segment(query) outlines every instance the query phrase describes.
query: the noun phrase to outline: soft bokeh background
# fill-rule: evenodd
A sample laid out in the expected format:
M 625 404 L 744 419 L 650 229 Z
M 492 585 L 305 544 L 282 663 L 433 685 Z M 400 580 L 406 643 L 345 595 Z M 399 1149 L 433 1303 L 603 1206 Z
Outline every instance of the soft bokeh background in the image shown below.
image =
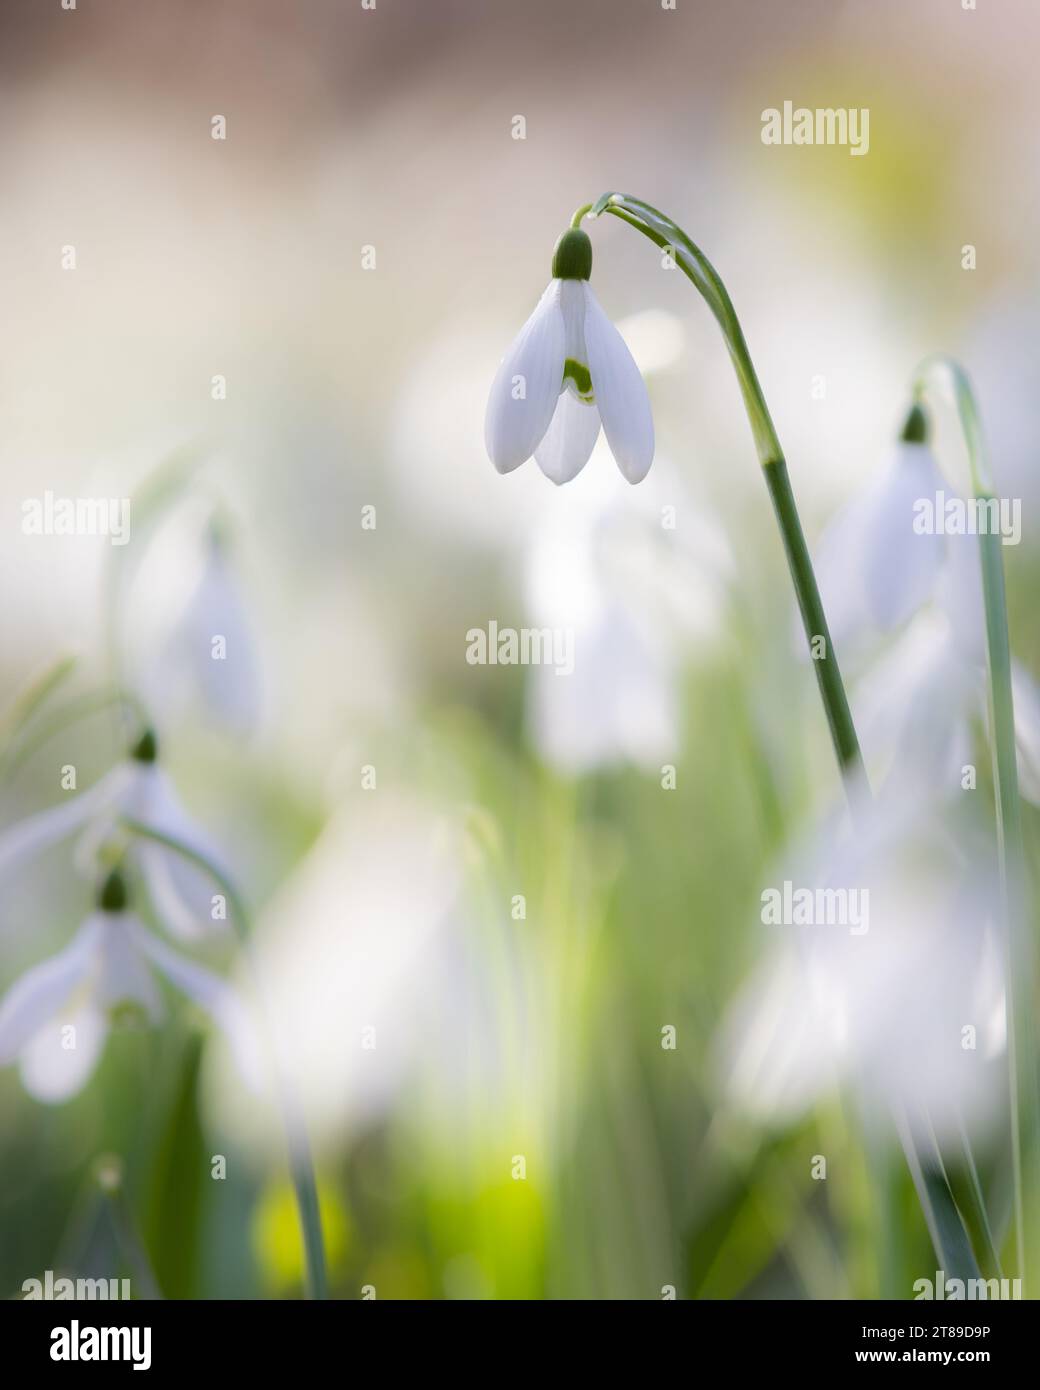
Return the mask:
M 1000 488 L 1024 499 L 1025 542 L 1007 555 L 1016 651 L 1035 670 L 1035 441 L 1039 438 L 1036 59 L 1040 14 L 1028 0 L 963 10 L 957 0 L 679 1 L 673 13 L 652 0 L 415 0 L 191 3 L 96 0 L 73 11 L 16 0 L 0 16 L 5 332 L 0 339 L 0 505 L 5 627 L 0 679 L 5 705 L 63 654 L 79 656 L 66 695 L 110 680 L 107 572 L 125 561 L 119 658 L 130 682 L 153 697 L 167 769 L 234 869 L 249 901 L 318 1153 L 337 1295 L 394 1297 L 610 1297 L 903 1295 L 933 1261 L 912 1193 L 888 1144 L 866 1144 L 856 1115 L 833 1096 L 783 1122 L 747 1119 L 720 1078 L 717 1042 L 737 992 L 763 955 L 758 894 L 780 847 L 806 834 L 839 794 L 810 669 L 795 656 L 784 566 L 731 368 L 705 306 L 644 240 L 609 218 L 593 227 L 595 288 L 649 376 L 659 457 L 641 490 L 623 483 L 603 443 L 577 482 L 556 491 L 532 465 L 499 479 L 482 452 L 484 398 L 498 359 L 547 282 L 552 244 L 576 206 L 614 187 L 670 212 L 711 255 L 734 295 L 787 456 L 810 538 L 884 455 L 905 408 L 908 374 L 926 352 L 954 351 L 976 377 Z M 114 1274 L 147 1263 L 168 1296 L 297 1296 L 301 1262 L 275 1118 L 242 1096 L 217 1040 L 180 1004 L 165 1030 L 117 1034 L 91 1087 L 63 1107 L 28 1099 L 11 1068 L 0 1075 L 0 1285 L 8 1294 L 47 1268 Z M 201 706 L 168 700 L 154 662 L 194 584 L 212 511 L 219 510 L 257 658 L 258 723 L 247 739 L 214 724 Z M 63 846 L 3 890 L 0 986 L 66 940 L 92 894 Z M 135 497 L 174 454 L 184 483 L 159 514 L 136 510 L 126 557 L 100 539 L 23 536 L 22 502 L 41 495 Z M 56 801 L 64 763 L 88 786 L 121 752 L 119 728 L 104 714 L 55 733 L 6 779 L 3 824 Z M 466 631 L 490 622 L 575 628 L 576 674 L 466 664 Z M 764 147 L 760 113 L 785 102 L 870 109 L 870 149 Z M 93 1174 L 109 1153 L 123 1162 L 125 1206 L 113 1227 Z M 875 1176 L 890 1169 L 894 1236 L 879 1243 Z M 830 1157 L 828 1182 L 808 1179 L 815 1153 Z M 212 1155 L 228 1156 L 227 1181 L 210 1180 Z M 238 977 L 232 951 L 208 963 Z

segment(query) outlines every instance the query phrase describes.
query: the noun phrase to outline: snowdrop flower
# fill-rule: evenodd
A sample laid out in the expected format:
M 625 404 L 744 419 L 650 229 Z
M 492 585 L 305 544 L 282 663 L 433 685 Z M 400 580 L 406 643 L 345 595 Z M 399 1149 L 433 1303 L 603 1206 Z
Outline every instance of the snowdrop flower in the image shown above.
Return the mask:
M 209 529 L 204 567 L 198 582 L 144 678 L 143 683 L 148 707 L 176 713 L 200 704 L 216 723 L 233 733 L 248 734 L 257 726 L 260 709 L 259 663 L 248 614 L 228 556 L 228 543 L 222 527 L 215 523 Z
M 202 829 L 185 812 L 167 774 L 157 761 L 158 744 L 154 732 L 146 730 L 125 759 L 92 787 L 63 804 L 31 816 L 0 835 L 0 881 L 17 866 L 78 831 L 82 832 L 77 848 L 77 862 L 86 869 L 106 842 L 118 835 L 121 818 L 134 820 L 167 836 L 215 864 L 219 860 Z M 208 877 L 179 853 L 155 841 L 135 840 L 131 853 L 143 874 L 153 906 L 170 932 L 181 939 L 197 939 L 208 929 L 224 926 L 212 916 L 212 886 Z
M 681 670 L 693 647 L 702 652 L 724 629 L 726 596 L 734 564 L 721 527 L 702 499 L 694 506 L 663 458 L 645 487 L 632 500 L 622 482 L 606 472 L 590 478 L 582 490 L 559 499 L 528 539 L 524 559 L 525 602 L 533 627 L 566 632 L 573 640 L 573 670 L 563 675 L 550 665 L 532 665 L 527 681 L 527 713 L 531 736 L 542 757 L 565 772 L 578 773 L 627 762 L 650 771 L 675 758 L 679 746 Z M 665 504 L 673 505 L 682 519 L 673 531 L 660 524 Z
M 931 603 L 925 604 L 886 652 L 880 654 L 860 677 L 853 695 L 853 708 L 863 744 L 873 763 L 888 770 L 881 794 L 934 796 L 964 790 L 964 770 L 974 762 L 974 730 L 988 723 L 985 628 L 978 538 L 967 535 L 949 537 L 947 555 Z M 1012 683 L 1020 792 L 1028 801 L 1040 805 L 1040 689 L 1028 669 L 1012 658 Z
M 835 644 L 849 643 L 857 656 L 856 638 L 902 628 L 894 646 L 879 657 L 876 649 L 853 694 L 853 706 L 865 750 L 871 756 L 882 749 L 891 768 L 886 789 L 928 795 L 961 788 L 963 769 L 970 763 L 974 726 L 987 718 L 985 611 L 978 535 L 929 533 L 915 525 L 915 503 L 926 499 L 937 507 L 937 494 L 949 493 L 925 440 L 926 424 L 922 408 L 913 406 L 892 465 L 869 489 L 840 513 L 825 531 L 818 550 L 817 573 Z M 1013 690 L 1021 793 L 1035 804 L 1040 796 L 1040 691 L 1026 668 L 1013 662 Z
M 503 1089 L 497 1038 L 500 1024 L 485 966 L 468 934 L 460 868 L 467 855 L 462 828 L 418 803 L 391 797 L 373 812 L 342 811 L 332 818 L 308 855 L 257 924 L 254 943 L 280 1058 L 297 1083 L 314 1142 L 322 1147 L 383 1117 L 409 1085 L 414 1103 L 427 1087 L 433 1090 L 440 1122 L 454 1129 L 470 1089 L 480 1075 L 484 1102 Z M 268 1114 L 249 1104 L 229 1067 L 220 1064 L 215 1071 L 220 1116 L 251 1148 L 265 1141 L 281 1143 Z M 344 1038 L 359 1039 L 359 1046 L 344 1046 Z
M 890 632 L 902 626 L 933 594 L 947 555 L 944 535 L 919 531 L 915 526 L 915 504 L 922 499 L 932 499 L 946 486 L 927 441 L 924 414 L 916 405 L 911 411 L 889 465 L 831 521 L 820 539 L 815 568 L 833 641 L 839 648 L 871 631 Z
M 843 1081 L 854 1083 L 880 1114 L 893 1105 L 916 1127 L 927 1119 L 939 1134 L 956 1133 L 960 1121 L 989 1122 L 1000 1090 L 994 1066 L 1007 1044 L 1001 954 L 989 914 L 988 878 L 969 836 L 953 842 L 925 803 L 877 804 L 851 840 L 844 831 L 823 833 L 791 877 L 798 886 L 859 892 L 868 928 L 856 936 L 848 927 L 827 921 L 767 928 L 781 934 L 732 1011 L 723 1031 L 720 1058 L 727 1091 L 737 1106 L 760 1118 L 791 1119 Z
M 626 344 L 603 310 L 588 283 L 592 262 L 591 242 L 586 233 L 572 228 L 559 239 L 554 253 L 552 281 L 503 360 L 491 388 L 485 423 L 486 451 L 500 474 L 514 470 L 533 454 L 544 474 L 558 485 L 576 477 L 592 454 L 601 425 L 623 476 L 632 484 L 640 482 L 649 471 L 654 451 L 654 434 L 647 389 Z
M 943 795 L 962 791 L 962 769 L 972 761 L 973 722 L 985 704 L 984 671 L 964 658 L 952 636 L 949 620 L 941 610 L 929 604 L 861 676 L 853 695 L 853 713 L 881 795 Z
M 86 1085 L 100 1057 L 111 1024 L 138 1015 L 155 1024 L 163 1017 L 163 1005 L 154 972 L 161 974 L 210 1015 L 225 1032 L 240 1073 L 252 1091 L 260 1088 L 262 1073 L 258 1041 L 245 1007 L 234 991 L 217 976 L 177 954 L 151 935 L 127 906 L 127 889 L 120 871 L 110 872 L 99 894 L 97 910 L 86 919 L 66 949 L 27 971 L 0 1001 L 0 1066 L 17 1062 L 26 1090 L 40 1101 L 53 1103 L 69 1099 Z

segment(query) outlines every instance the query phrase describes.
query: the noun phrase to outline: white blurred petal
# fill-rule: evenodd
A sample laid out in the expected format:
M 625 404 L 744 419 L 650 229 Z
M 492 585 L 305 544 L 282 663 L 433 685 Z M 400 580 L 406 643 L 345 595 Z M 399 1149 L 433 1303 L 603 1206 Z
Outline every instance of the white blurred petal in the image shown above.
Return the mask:
M 468 1087 L 476 1065 L 487 1065 L 484 1034 L 474 1048 L 474 1018 L 469 997 L 461 998 L 456 973 L 446 978 L 448 933 L 453 930 L 463 842 L 453 828 L 388 794 L 363 815 L 340 814 L 327 827 L 289 883 L 263 915 L 255 937 L 258 965 L 275 1028 L 280 1066 L 298 1089 L 316 1145 L 329 1142 L 386 1112 L 406 1082 L 430 1064 L 439 1093 Z M 233 1078 L 221 1076 L 218 1109 L 253 1139 L 276 1138 L 265 1115 L 240 1103 Z M 493 999 L 485 983 L 473 996 L 483 1009 Z M 443 1063 L 448 1052 L 467 1059 L 454 1068 Z M 451 1125 L 443 1103 L 437 1111 Z
M 88 919 L 63 951 L 30 969 L 15 982 L 0 1003 L 0 1065 L 9 1064 L 39 1029 L 48 1023 L 69 1000 L 79 987 L 87 985 L 97 966 L 100 937 L 100 922 L 96 916 Z
M 262 1052 L 256 1030 L 249 1013 L 235 989 L 210 971 L 176 953 L 138 924 L 130 925 L 135 944 L 170 980 L 173 984 L 211 1016 L 224 1033 L 242 1077 L 253 1092 L 260 1092 L 263 1084 Z
M 68 796 L 67 800 L 13 825 L 0 836 L 0 875 L 58 842 L 86 823 L 90 817 L 113 804 L 126 780 L 118 767 L 104 776 L 88 790 Z
M 885 789 L 903 796 L 936 797 L 958 790 L 964 764 L 970 760 L 970 724 L 979 711 L 982 689 L 979 669 L 964 659 L 943 616 L 929 609 L 920 613 L 860 681 L 853 694 L 853 711 L 869 766 L 882 768 L 886 774 Z
M 806 993 L 811 987 L 803 964 L 792 951 L 772 951 L 759 971 L 738 995 L 725 1023 L 720 1041 L 720 1063 L 729 1097 L 742 1110 L 759 1121 L 801 1114 L 836 1085 L 841 1073 L 836 1040 L 840 1033 L 836 1019 L 823 1007 L 806 1007 Z
M 154 907 L 171 933 L 183 940 L 196 940 L 208 931 L 223 930 L 224 921 L 212 917 L 212 897 L 218 890 L 208 874 L 179 853 L 160 844 L 140 839 L 135 845 L 134 852 L 142 869 Z M 121 805 L 125 815 L 179 842 L 220 868 L 220 858 L 205 832 L 185 811 L 169 777 L 159 764 L 139 763 L 137 774 Z
M 702 498 L 695 503 L 665 460 L 661 459 L 643 486 L 633 493 L 612 470 L 589 470 L 577 486 L 560 495 L 555 506 L 529 537 L 524 566 L 525 605 L 534 626 L 573 635 L 574 671 L 557 675 L 554 667 L 533 666 L 527 676 L 527 721 L 530 734 L 543 759 L 570 773 L 629 761 L 650 771 L 675 758 L 679 742 L 679 671 L 687 657 L 704 652 L 723 630 L 733 563 L 723 527 Z M 662 527 L 662 510 L 666 505 L 677 514 L 676 530 Z
M 986 664 L 986 629 L 979 543 L 977 535 L 947 535 L 947 558 L 941 573 L 937 594 L 938 602 L 948 618 L 953 638 L 964 659 L 980 667 Z
M 28 1042 L 19 1057 L 20 1077 L 27 1092 L 40 1102 L 53 1104 L 63 1102 L 79 1092 L 89 1080 L 99 1060 L 108 1031 L 107 1018 L 93 1001 L 87 999 L 67 1015 L 50 1019 Z
M 545 759 L 572 773 L 626 761 L 651 770 L 679 755 L 679 715 L 674 662 L 642 633 L 624 610 L 611 605 L 597 622 L 575 632 L 575 665 L 572 673 L 558 675 L 551 666 L 532 667 L 530 716 L 532 737 Z
M 261 690 L 259 662 L 248 612 L 222 542 L 211 541 L 200 579 L 160 649 L 149 661 L 140 681 L 149 708 L 173 716 L 200 705 L 221 726 L 239 735 L 251 732 L 260 720 Z M 223 639 L 223 657 L 213 655 L 216 638 Z
M 923 498 L 933 502 L 944 483 L 928 446 L 902 442 L 882 480 L 867 517 L 863 551 L 865 588 L 869 610 L 876 625 L 886 632 L 900 626 L 930 597 L 945 556 L 945 536 L 935 533 L 918 534 L 914 529 L 915 504 Z
M 101 926 L 100 946 L 101 970 L 97 988 L 98 1003 L 108 1013 L 127 1003 L 139 1004 L 151 1022 L 158 1022 L 162 1016 L 162 1007 L 157 985 L 138 946 L 138 935 L 144 930 L 134 915 L 125 912 L 113 913 L 98 913 Z
M 972 858 L 970 837 L 958 844 L 944 823 L 920 805 L 887 801 L 857 823 L 856 833 L 822 834 L 815 859 L 775 868 L 774 884 L 787 878 L 804 887 L 843 887 L 869 893 L 868 931 L 857 935 L 838 923 L 769 927 L 775 946 L 733 1010 L 722 1035 L 721 1062 L 730 1094 L 740 1107 L 788 1120 L 816 1101 L 838 1076 L 856 1085 L 880 1116 L 893 1106 L 906 1112 L 915 1127 L 925 1117 L 939 1135 L 956 1133 L 961 1121 L 973 1126 L 991 1123 L 999 1100 L 999 1072 L 994 1072 L 1004 988 L 989 915 L 991 895 L 985 864 Z M 965 1047 L 964 1028 L 975 1028 L 979 1045 Z

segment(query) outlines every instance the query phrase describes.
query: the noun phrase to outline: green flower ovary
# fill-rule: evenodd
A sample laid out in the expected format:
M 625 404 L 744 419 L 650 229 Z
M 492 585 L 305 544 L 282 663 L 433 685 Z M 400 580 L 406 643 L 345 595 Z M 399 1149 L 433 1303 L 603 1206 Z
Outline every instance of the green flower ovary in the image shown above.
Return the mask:
M 567 382 L 570 381 L 580 399 L 585 402 L 591 404 L 594 400 L 594 396 L 590 372 L 586 365 L 572 358 L 566 358 L 563 369 L 562 386 L 566 386 Z

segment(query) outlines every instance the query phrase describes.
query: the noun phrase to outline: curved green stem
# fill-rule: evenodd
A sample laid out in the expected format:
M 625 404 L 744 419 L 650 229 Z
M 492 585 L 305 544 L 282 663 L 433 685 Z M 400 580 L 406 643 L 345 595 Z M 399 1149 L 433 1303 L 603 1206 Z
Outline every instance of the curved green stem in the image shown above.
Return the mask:
M 851 801 L 863 782 L 862 760 L 858 740 L 807 545 L 804 536 L 783 453 L 735 309 L 720 276 L 703 253 L 678 225 L 647 203 L 624 194 L 607 193 L 591 206 L 579 209 L 572 224 L 576 226 L 587 212 L 594 217 L 606 212 L 625 221 L 670 255 L 708 304 L 721 329 L 734 366 L 759 459 L 765 475 L 803 623 L 834 748 Z
M 277 1079 L 291 1172 L 302 1230 L 310 1296 L 319 1301 L 327 1296 L 326 1258 L 317 1187 L 305 1122 L 294 1090 L 285 1077 L 272 1043 L 274 1070 Z M 207 874 L 225 897 L 240 945 L 248 962 L 262 1002 L 263 992 L 253 949 L 250 918 L 243 899 L 228 876 L 208 858 L 175 838 L 131 818 L 123 818 L 122 824 L 133 834 L 166 847 Z M 265 1015 L 270 1015 L 265 1003 Z
M 1009 632 L 1000 528 L 980 527 L 978 534 L 986 627 L 988 692 L 996 812 L 1001 921 L 1007 982 L 1008 1056 L 1017 1269 L 1024 1281 L 1038 1247 L 1036 1204 L 1025 1203 L 1025 1174 L 1040 1154 L 1035 1030 L 1033 1026 L 1036 968 L 1030 925 L 1027 876 L 1018 777 Z M 942 355 L 926 359 L 916 371 L 911 389 L 918 403 L 947 385 L 952 393 L 967 453 L 972 491 L 982 517 L 996 499 L 985 450 L 979 414 L 970 380 L 958 362 Z

